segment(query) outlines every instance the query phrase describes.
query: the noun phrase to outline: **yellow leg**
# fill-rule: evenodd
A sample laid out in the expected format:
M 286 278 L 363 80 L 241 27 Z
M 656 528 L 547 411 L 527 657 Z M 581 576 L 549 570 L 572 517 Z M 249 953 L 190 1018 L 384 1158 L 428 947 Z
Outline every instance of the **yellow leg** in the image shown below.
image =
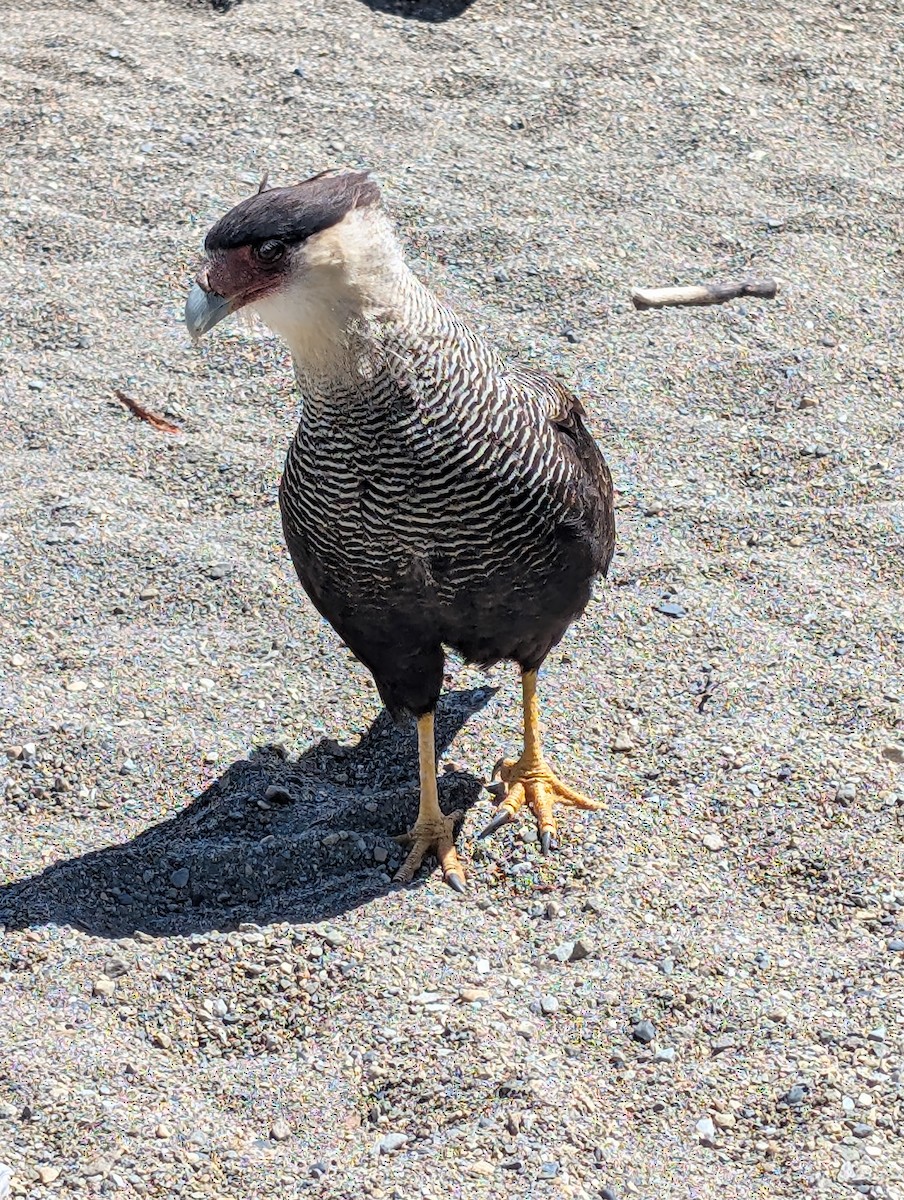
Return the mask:
M 558 803 L 587 810 L 596 810 L 602 806 L 560 781 L 546 761 L 542 753 L 536 671 L 522 673 L 522 683 L 524 718 L 524 752 L 519 760 L 502 760 L 494 770 L 506 786 L 506 793 L 495 816 L 480 836 L 486 836 L 513 820 L 526 803 L 536 816 L 543 852 L 548 852 L 558 829 L 553 814 L 553 806 Z
M 454 824 L 464 816 L 460 809 L 446 817 L 439 807 L 436 768 L 436 761 L 433 713 L 428 713 L 417 720 L 420 780 L 420 802 L 417 820 L 410 832 L 395 839 L 401 844 L 411 847 L 404 863 L 395 876 L 395 882 L 409 883 L 428 854 L 435 854 L 441 865 L 446 882 L 458 892 L 465 892 L 465 874 L 453 844 Z

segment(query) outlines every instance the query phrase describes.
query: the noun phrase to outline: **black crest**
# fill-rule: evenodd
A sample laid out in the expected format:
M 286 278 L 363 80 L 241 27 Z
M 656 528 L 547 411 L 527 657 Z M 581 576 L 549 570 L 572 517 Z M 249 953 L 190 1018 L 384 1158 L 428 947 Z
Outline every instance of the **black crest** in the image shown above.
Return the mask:
M 277 188 L 266 188 L 240 202 L 213 226 L 205 239 L 205 249 L 209 253 L 274 239 L 288 243 L 298 243 L 319 232 L 335 225 L 353 209 L 378 204 L 380 197 L 379 186 L 366 172 L 346 171 L 325 171 L 297 185 Z

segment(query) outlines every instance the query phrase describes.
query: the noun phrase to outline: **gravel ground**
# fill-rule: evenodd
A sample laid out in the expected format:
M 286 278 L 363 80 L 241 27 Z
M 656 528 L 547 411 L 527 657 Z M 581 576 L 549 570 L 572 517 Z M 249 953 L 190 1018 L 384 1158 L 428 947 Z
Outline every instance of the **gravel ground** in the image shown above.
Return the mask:
M 904 1197 L 904 911 L 900 443 L 904 362 L 900 298 L 904 209 L 904 23 L 898 3 L 476 0 L 442 21 L 439 0 L 248 0 L 226 12 L 163 0 L 36 0 L 3 8 L 0 482 L 0 1192 L 40 1200 L 69 1193 L 230 1200 L 304 1196 L 661 1198 Z M 304 600 L 280 540 L 275 487 L 297 406 L 286 352 L 259 328 L 234 323 L 190 348 L 180 311 L 205 228 L 269 169 L 276 183 L 341 163 L 373 165 L 423 275 L 505 348 L 560 372 L 580 388 L 618 485 L 620 544 L 610 581 L 547 665 L 541 694 L 550 755 L 565 777 L 606 802 L 601 814 L 565 817 L 561 853 L 543 861 L 526 825 L 475 842 L 493 807 L 483 783 L 500 752 L 518 750 L 520 716 L 513 670 L 482 674 L 452 662 L 441 718 L 443 806 L 469 809 L 458 843 L 471 869 L 471 894 L 459 899 L 430 872 L 403 893 L 390 887 L 397 833 L 417 809 L 414 733 L 389 726 L 369 679 Z M 777 301 L 639 315 L 625 302 L 631 286 L 736 277 L 750 269 L 781 280 Z M 182 428 L 170 436 L 136 420 L 113 396 L 117 387 Z

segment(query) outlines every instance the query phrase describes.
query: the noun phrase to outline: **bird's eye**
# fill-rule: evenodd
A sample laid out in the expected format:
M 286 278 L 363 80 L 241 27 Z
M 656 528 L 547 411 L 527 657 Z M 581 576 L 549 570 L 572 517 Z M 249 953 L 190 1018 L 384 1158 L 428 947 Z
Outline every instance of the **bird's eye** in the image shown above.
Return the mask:
M 272 264 L 276 262 L 284 255 L 286 247 L 281 241 L 275 240 L 267 240 L 257 247 L 255 251 L 256 257 L 262 262 L 266 264 Z

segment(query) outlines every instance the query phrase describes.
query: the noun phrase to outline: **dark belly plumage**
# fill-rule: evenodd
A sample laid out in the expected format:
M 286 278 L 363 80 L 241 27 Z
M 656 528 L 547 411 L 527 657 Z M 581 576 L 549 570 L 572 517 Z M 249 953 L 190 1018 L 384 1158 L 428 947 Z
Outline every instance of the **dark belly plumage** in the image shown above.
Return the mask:
M 589 601 L 594 578 L 608 567 L 614 535 L 609 474 L 576 404 L 555 423 L 546 418 L 547 397 L 530 404 L 515 395 L 507 424 L 488 419 L 469 432 L 467 414 L 441 395 L 426 405 L 405 394 L 390 402 L 384 394 L 356 413 L 328 421 L 303 418 L 288 456 L 279 494 L 286 541 L 304 590 L 357 657 L 368 667 L 390 712 L 420 714 L 434 707 L 442 682 L 444 645 L 482 666 L 510 658 L 527 670 L 537 667 Z

